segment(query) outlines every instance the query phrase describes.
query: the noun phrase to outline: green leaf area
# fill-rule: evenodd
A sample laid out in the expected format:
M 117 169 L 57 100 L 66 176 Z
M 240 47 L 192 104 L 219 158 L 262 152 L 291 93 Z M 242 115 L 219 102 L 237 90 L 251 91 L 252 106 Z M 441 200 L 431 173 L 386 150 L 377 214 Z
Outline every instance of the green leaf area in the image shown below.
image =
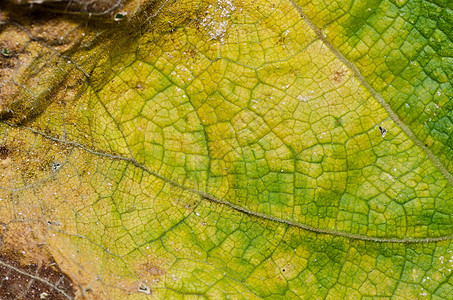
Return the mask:
M 33 16 L 10 13 L 0 32 L 0 44 L 10 55 L 1 57 L 2 78 L 3 99 L 0 103 L 0 215 L 4 245 L 22 264 L 51 261 L 72 280 L 75 297 L 118 299 L 172 298 L 259 299 L 394 297 L 401 299 L 446 298 L 453 296 L 453 84 L 453 6 L 450 0 L 337 0 L 181 0 L 175 1 L 127 2 L 121 23 L 54 14 L 37 21 Z

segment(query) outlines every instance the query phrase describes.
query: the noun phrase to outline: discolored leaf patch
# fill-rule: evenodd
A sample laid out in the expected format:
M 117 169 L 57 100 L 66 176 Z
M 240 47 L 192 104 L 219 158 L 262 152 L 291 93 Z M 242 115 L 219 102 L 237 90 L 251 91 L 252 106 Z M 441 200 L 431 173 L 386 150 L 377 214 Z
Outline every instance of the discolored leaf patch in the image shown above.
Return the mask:
M 73 299 L 75 295 L 75 288 L 69 278 L 59 270 L 55 262 L 50 265 L 43 265 L 39 266 L 35 264 L 22 266 L 12 259 L 0 255 L 0 299 Z
M 54 262 L 49 265 L 43 265 L 39 266 L 35 264 L 25 266 L 21 266 L 18 262 L 11 259 L 0 254 L 0 299 L 73 299 L 75 295 L 75 288 L 68 276 L 62 273 Z
M 6 159 L 11 152 L 11 150 L 5 145 L 0 145 L 0 160 Z
M 58 1 L 52 0 L 8 0 L 10 3 L 18 5 L 26 6 L 30 6 L 30 8 L 34 8 L 38 7 L 42 9 L 46 9 L 51 10 L 56 12 L 69 13 L 85 14 L 98 15 L 102 15 L 111 13 L 115 11 L 121 7 L 124 0 L 62 0 Z

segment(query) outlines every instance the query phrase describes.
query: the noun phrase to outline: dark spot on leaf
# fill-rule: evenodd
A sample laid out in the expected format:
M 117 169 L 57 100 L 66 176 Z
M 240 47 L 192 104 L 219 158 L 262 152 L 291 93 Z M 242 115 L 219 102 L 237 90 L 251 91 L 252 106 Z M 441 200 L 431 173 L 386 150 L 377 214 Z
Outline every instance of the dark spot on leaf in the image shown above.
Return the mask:
M 278 44 L 282 45 L 286 44 L 288 39 L 287 39 L 286 35 L 282 34 L 279 39 L 278 42 Z
M 0 145 L 0 160 L 6 159 L 9 155 L 11 152 L 11 150 L 5 145 Z
M 380 126 L 379 125 L 380 134 L 381 132 L 382 137 L 386 137 L 385 136 L 387 132 L 388 131 L 384 128 Z
M 61 167 L 61 163 L 57 162 L 54 162 L 52 165 L 51 169 L 55 172 L 56 171 Z
M 1 50 L 1 54 L 6 57 L 7 57 L 11 56 L 11 52 L 8 52 L 10 51 L 6 48 L 4 48 Z
M 117 21 L 123 20 L 125 16 L 126 15 L 122 13 L 118 13 L 114 16 L 114 20 Z
M 152 292 L 150 288 L 142 284 L 141 284 L 138 289 L 139 291 L 144 293 L 147 294 L 151 294 L 151 292 Z

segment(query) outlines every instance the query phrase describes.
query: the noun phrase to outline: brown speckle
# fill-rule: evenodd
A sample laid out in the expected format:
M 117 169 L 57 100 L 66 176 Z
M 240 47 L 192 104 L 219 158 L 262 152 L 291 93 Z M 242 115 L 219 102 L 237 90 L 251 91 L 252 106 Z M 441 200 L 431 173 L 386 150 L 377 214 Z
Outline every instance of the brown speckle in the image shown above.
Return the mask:
M 10 155 L 11 151 L 6 145 L 0 145 L 0 160 L 6 159 L 9 155 Z
M 345 70 L 339 70 L 334 72 L 333 81 L 336 83 L 342 83 L 345 79 L 347 75 L 347 71 Z
M 148 263 L 142 265 L 142 270 L 148 274 L 148 275 L 155 276 L 160 276 L 165 274 L 166 272 L 166 271 L 155 265 Z

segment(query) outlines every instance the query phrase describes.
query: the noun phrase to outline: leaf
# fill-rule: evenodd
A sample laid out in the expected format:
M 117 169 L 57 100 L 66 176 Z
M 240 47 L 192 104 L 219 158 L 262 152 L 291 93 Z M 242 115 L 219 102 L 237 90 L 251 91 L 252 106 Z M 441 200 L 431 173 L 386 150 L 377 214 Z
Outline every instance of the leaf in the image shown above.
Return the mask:
M 452 293 L 453 244 L 452 199 L 452 58 L 451 4 L 446 1 L 363 1 L 359 2 L 185 0 L 175 1 L 124 2 L 115 12 L 99 17 L 33 13 L 10 4 L 2 4 L 0 46 L 10 54 L 1 57 L 0 218 L 3 226 L 1 264 L 5 270 L 36 265 L 48 267 L 71 280 L 65 284 L 46 278 L 48 289 L 66 291 L 62 297 L 115 298 L 169 298 L 196 297 L 219 298 L 357 298 L 362 297 L 445 298 Z

